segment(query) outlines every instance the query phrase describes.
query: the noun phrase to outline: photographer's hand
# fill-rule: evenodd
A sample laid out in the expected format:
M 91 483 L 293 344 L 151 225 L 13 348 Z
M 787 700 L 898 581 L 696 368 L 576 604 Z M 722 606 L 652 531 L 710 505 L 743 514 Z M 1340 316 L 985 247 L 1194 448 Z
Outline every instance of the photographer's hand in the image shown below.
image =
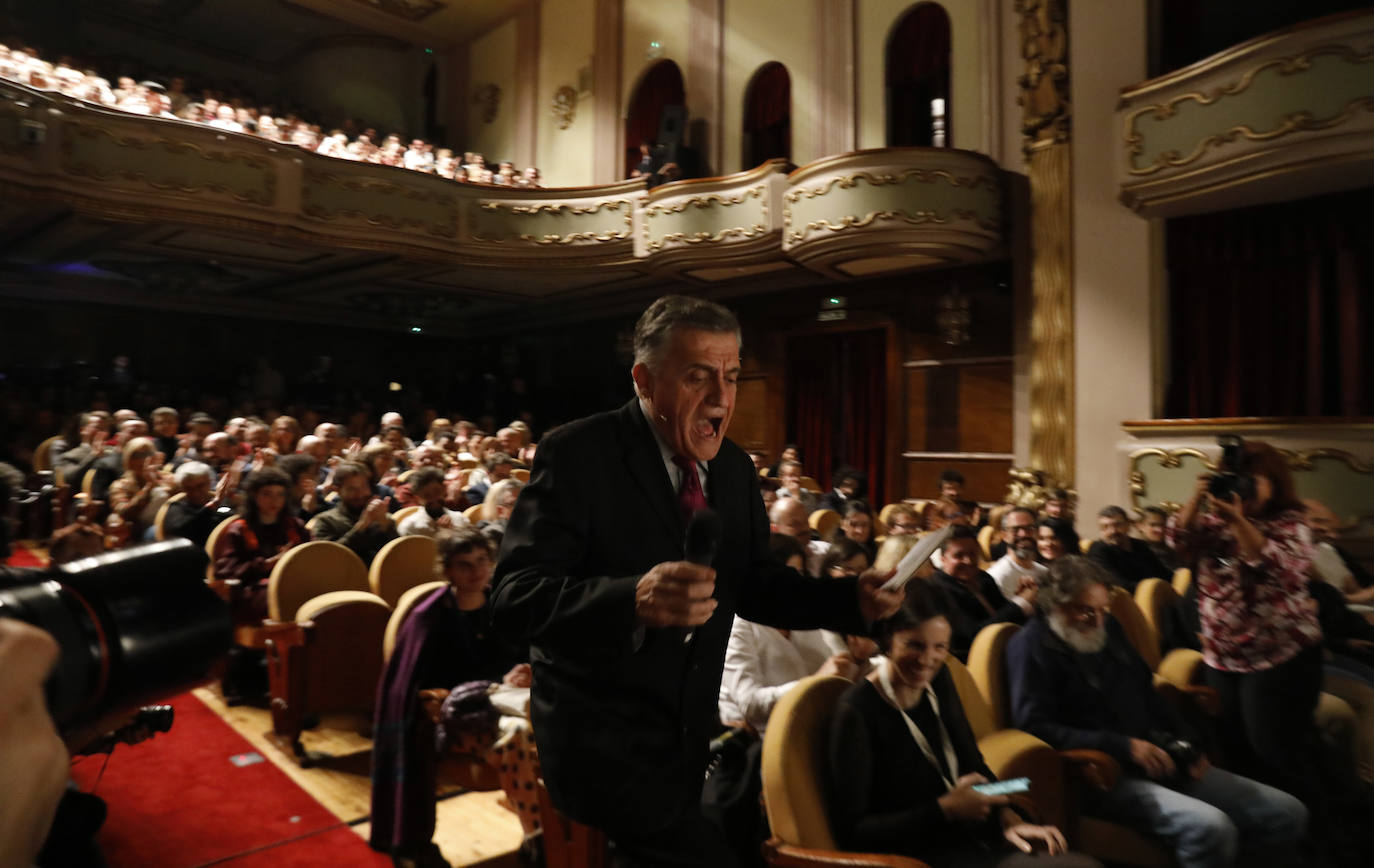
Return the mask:
M 0 801 L 0 865 L 31 865 L 48 832 L 69 773 L 69 757 L 49 715 L 43 691 L 43 683 L 59 652 L 56 643 L 47 633 L 14 619 L 0 619 L 0 747 L 0 779 L 6 783 L 6 798 Z
M 1212 508 L 1232 528 L 1237 545 L 1237 553 L 1243 560 L 1254 560 L 1259 558 L 1265 543 L 1265 539 L 1258 529 L 1246 517 L 1243 503 L 1238 495 L 1232 491 L 1229 500 L 1222 500 L 1210 494 L 1206 495 Z
M 1187 502 L 1183 504 L 1178 513 L 1176 519 L 1179 527 L 1191 529 L 1198 512 L 1199 507 L 1205 497 L 1209 496 L 1207 492 L 1213 477 L 1211 473 L 1205 473 L 1198 476 L 1195 482 L 1193 493 Z

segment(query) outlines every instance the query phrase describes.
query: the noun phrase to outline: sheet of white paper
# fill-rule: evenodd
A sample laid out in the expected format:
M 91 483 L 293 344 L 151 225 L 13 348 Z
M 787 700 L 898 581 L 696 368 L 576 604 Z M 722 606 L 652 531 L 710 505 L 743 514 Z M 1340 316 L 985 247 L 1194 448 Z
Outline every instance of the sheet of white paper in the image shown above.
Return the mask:
M 943 528 L 923 535 L 897 566 L 895 575 L 883 585 L 885 590 L 901 590 L 920 567 L 944 542 L 953 533 L 954 525 L 947 525 Z

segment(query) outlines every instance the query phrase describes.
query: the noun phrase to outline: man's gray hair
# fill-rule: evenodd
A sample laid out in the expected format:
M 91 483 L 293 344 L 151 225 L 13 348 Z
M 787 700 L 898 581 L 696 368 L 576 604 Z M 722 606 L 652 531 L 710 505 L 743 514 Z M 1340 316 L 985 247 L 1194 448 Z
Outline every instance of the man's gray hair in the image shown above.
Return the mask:
M 187 479 L 203 477 L 214 479 L 214 473 L 211 467 L 203 462 L 192 461 L 181 464 L 174 472 L 174 479 L 180 487 Z
M 1038 595 L 1038 602 L 1042 610 L 1048 613 L 1078 597 L 1084 590 L 1094 584 L 1100 584 L 1110 589 L 1114 583 L 1111 577 L 1102 566 L 1087 557 L 1075 555 L 1068 555 L 1057 559 L 1050 564 L 1048 573 L 1041 579 L 1041 585 Z
M 647 364 L 651 369 L 657 366 L 670 340 L 673 330 L 679 328 L 717 333 L 733 333 L 739 340 L 740 330 L 738 320 L 727 308 L 708 300 L 679 295 L 667 295 L 657 299 L 646 309 L 637 322 L 634 333 L 634 364 Z

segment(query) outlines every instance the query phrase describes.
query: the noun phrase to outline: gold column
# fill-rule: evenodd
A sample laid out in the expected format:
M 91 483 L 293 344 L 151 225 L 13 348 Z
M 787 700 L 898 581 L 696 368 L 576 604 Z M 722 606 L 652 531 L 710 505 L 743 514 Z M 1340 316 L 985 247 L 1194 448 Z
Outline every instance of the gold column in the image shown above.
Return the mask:
M 1030 193 L 1031 282 L 1032 288 L 1030 400 L 1030 467 L 1042 477 L 1045 488 L 1073 486 L 1075 453 L 1073 273 L 1071 168 L 1072 164 L 1068 57 L 1067 0 L 1016 0 L 1021 48 L 1026 70 L 1018 79 Z

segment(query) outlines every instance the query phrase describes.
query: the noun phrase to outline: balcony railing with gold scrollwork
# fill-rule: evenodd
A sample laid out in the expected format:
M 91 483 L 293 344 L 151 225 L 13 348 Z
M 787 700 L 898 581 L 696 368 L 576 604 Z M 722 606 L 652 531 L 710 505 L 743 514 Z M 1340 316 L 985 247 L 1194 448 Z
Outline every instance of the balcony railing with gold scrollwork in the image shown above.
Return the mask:
M 1164 217 L 1218 210 L 1355 188 L 1374 182 L 1374 11 L 1364 10 L 1318 19 L 1253 39 L 1165 76 L 1123 89 L 1118 110 L 1121 138 L 1118 174 L 1123 202 L 1144 216 Z
M 640 179 L 593 187 L 532 189 L 463 184 L 405 169 L 347 161 L 236 133 L 178 120 L 132 115 L 7 82 L 0 82 L 0 188 L 19 201 L 59 201 L 78 211 L 107 219 L 209 225 L 223 230 L 327 247 L 365 249 L 488 269 L 586 270 L 608 280 L 655 272 L 707 283 L 805 267 L 835 276 L 856 276 L 992 258 L 1003 253 L 1003 187 L 999 168 L 983 155 L 951 149 L 913 148 L 880 149 L 831 157 L 793 171 L 781 160 L 726 177 L 683 181 L 647 190 Z

